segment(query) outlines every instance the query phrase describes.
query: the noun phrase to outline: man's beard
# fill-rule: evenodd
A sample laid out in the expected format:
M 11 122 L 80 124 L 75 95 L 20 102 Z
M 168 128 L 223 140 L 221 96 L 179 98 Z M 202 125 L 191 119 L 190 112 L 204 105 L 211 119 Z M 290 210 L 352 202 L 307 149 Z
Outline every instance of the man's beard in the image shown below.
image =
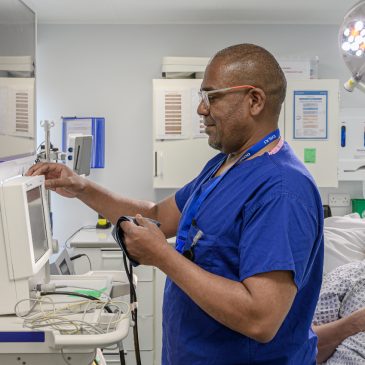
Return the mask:
M 209 141 L 209 138 L 208 141 L 208 145 L 214 149 L 217 150 L 221 151 L 222 146 L 219 142 Z

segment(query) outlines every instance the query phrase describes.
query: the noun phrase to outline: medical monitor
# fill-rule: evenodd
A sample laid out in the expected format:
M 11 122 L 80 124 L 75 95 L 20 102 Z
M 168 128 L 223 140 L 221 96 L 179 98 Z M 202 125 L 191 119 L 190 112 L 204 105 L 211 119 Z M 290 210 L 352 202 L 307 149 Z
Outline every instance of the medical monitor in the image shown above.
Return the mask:
M 0 284 L 2 292 L 7 298 L 5 304 L 0 301 L 0 313 L 8 313 L 18 300 L 29 298 L 29 294 L 33 286 L 46 278 L 46 268 L 49 264 L 49 259 L 52 253 L 52 242 L 49 213 L 43 176 L 30 177 L 20 176 L 5 181 L 0 186 L 0 204 L 1 214 L 0 237 Z M 12 304 L 5 311 L 3 307 L 8 302 Z

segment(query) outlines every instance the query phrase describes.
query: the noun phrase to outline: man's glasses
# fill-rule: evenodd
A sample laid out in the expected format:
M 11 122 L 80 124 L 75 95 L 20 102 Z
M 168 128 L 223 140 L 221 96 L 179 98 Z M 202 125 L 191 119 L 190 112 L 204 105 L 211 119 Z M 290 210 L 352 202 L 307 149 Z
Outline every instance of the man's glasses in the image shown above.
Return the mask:
M 204 106 L 208 111 L 210 108 L 210 96 L 213 94 L 218 93 L 233 92 L 245 89 L 254 89 L 255 87 L 256 86 L 248 85 L 239 85 L 241 86 L 237 86 L 219 89 L 211 90 L 207 91 L 203 90 L 198 91 L 199 99 L 200 104 L 203 100 Z

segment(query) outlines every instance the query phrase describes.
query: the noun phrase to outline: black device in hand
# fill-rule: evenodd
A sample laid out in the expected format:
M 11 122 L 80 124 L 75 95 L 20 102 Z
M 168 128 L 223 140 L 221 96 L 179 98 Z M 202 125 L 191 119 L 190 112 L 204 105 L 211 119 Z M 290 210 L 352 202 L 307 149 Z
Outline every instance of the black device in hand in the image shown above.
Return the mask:
M 136 217 L 128 216 L 121 216 L 118 220 L 112 231 L 112 235 L 115 240 L 128 258 L 131 264 L 135 267 L 139 265 L 140 263 L 132 259 L 129 254 L 126 247 L 124 240 L 124 233 L 120 225 L 122 222 L 127 221 L 131 222 L 137 225 L 139 225 L 135 218 Z M 157 221 L 149 218 L 143 218 L 153 223 L 159 227 L 160 227 L 160 222 Z

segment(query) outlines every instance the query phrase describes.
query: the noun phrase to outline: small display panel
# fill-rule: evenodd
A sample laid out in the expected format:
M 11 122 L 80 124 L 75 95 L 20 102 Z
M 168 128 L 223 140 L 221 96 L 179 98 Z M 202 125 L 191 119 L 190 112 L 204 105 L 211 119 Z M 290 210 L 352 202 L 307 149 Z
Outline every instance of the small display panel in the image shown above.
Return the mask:
M 65 259 L 60 263 L 59 267 L 60 271 L 63 275 L 71 275 L 69 268 L 67 264 L 66 259 Z
M 35 263 L 47 252 L 48 248 L 48 244 L 44 211 L 43 207 L 41 191 L 41 187 L 37 187 L 28 191 L 27 192 L 27 197 L 31 230 L 34 255 Z

